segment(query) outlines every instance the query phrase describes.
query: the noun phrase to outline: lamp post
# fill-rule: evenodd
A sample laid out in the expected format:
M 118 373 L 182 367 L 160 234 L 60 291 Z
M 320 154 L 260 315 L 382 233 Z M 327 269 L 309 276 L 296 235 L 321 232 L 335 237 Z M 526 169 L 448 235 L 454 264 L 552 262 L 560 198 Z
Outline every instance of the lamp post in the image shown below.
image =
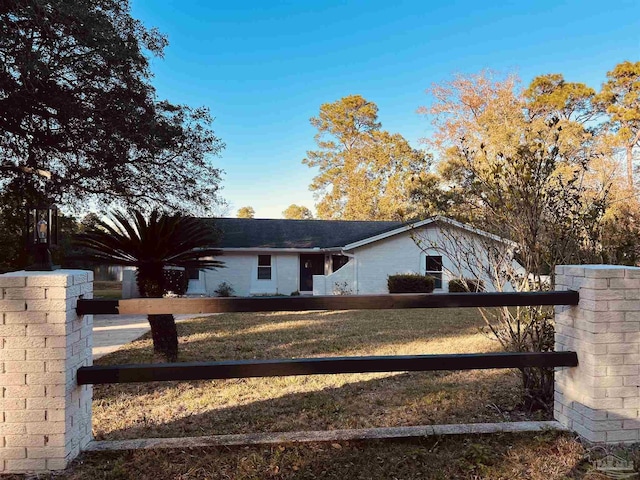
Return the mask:
M 60 267 L 53 264 L 49 247 L 58 243 L 58 213 L 56 205 L 47 205 L 45 206 L 27 206 L 26 211 L 26 245 L 28 250 L 32 250 L 36 261 L 31 265 L 24 269 L 28 271 L 51 271 Z

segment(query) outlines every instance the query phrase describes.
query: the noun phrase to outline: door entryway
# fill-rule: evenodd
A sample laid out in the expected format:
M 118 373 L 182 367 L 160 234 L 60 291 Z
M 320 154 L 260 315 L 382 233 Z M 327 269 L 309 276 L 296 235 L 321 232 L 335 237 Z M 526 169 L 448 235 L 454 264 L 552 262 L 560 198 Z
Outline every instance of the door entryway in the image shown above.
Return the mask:
M 325 258 L 324 254 L 300 254 L 300 292 L 313 292 L 313 275 L 324 275 Z

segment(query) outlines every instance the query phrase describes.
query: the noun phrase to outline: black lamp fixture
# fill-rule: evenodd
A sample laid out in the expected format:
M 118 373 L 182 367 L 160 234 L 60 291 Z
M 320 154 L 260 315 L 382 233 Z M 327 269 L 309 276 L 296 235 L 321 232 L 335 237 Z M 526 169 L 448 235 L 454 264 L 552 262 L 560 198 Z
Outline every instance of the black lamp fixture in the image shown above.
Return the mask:
M 52 204 L 51 205 L 27 206 L 26 211 L 26 244 L 28 251 L 33 251 L 35 259 L 33 264 L 24 269 L 28 271 L 53 271 L 60 267 L 53 264 L 49 247 L 58 244 L 58 211 L 56 206 Z

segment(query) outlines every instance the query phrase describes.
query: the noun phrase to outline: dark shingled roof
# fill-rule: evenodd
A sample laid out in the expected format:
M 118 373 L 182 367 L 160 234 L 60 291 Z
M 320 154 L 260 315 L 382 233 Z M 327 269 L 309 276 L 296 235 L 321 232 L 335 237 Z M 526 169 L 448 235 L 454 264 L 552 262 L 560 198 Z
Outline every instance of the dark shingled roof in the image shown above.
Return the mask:
M 318 247 L 322 248 L 339 247 L 395 229 L 405 224 L 398 221 L 362 221 L 259 219 L 225 218 L 210 219 L 222 233 L 219 244 L 219 248 L 311 248 Z

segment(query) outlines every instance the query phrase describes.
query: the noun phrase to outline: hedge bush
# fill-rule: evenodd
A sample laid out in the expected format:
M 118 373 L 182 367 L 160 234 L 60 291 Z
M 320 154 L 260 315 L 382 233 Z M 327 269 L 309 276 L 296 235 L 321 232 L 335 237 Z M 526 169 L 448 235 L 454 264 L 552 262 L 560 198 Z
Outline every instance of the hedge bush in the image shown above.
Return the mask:
M 470 278 L 459 278 L 457 279 L 453 279 L 448 282 L 449 293 L 466 292 L 479 292 L 484 291 L 484 281 Z
M 389 293 L 430 293 L 434 290 L 435 284 L 435 279 L 430 276 L 415 274 L 397 274 L 388 276 L 388 287 Z

